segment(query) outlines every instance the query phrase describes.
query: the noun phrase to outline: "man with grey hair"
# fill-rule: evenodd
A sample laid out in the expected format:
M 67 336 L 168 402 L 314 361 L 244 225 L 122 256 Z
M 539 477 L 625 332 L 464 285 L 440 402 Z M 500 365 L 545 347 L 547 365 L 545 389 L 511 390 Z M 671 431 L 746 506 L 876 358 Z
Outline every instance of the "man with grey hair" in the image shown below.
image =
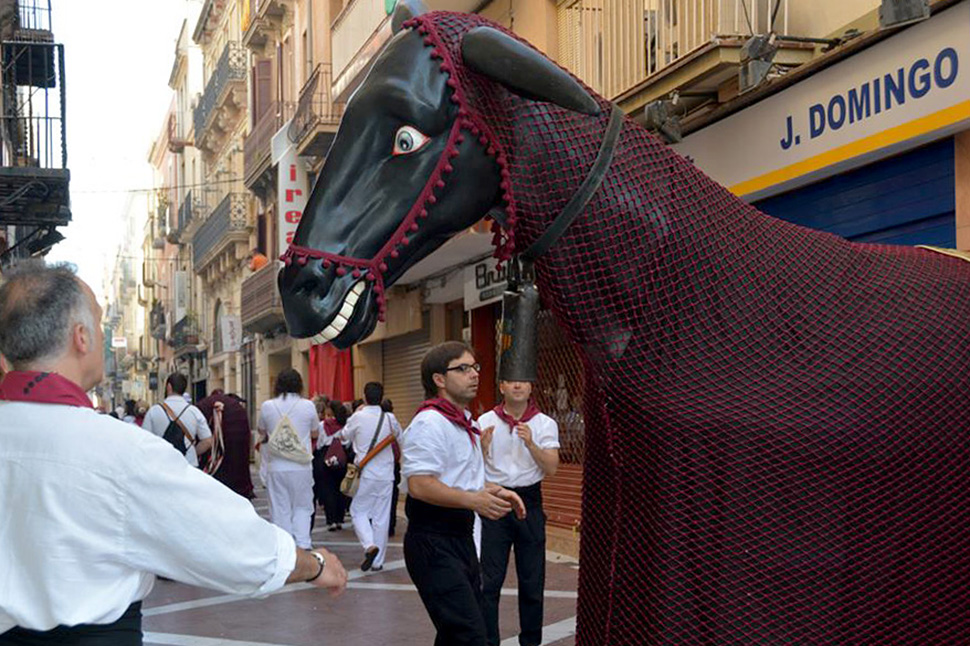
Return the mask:
M 339 560 L 326 550 L 298 550 L 291 536 L 260 518 L 246 500 L 192 466 L 168 443 L 151 433 L 133 433 L 127 424 L 96 413 L 85 393 L 103 378 L 103 334 L 100 326 L 101 310 L 92 291 L 70 269 L 33 262 L 10 271 L 0 289 L 0 351 L 12 368 L 0 384 L 0 567 L 0 645 L 53 643 L 83 646 L 126 646 L 142 644 L 140 603 L 152 589 L 156 575 L 236 594 L 264 595 L 290 582 L 306 581 L 340 594 L 348 577 Z

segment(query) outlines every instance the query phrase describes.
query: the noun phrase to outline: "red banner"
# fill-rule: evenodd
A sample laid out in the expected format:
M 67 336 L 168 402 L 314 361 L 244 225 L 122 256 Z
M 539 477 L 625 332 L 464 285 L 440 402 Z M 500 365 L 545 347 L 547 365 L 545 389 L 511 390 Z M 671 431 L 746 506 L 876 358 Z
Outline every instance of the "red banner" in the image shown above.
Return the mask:
M 311 345 L 310 354 L 309 383 L 309 393 L 311 397 L 318 394 L 322 394 L 341 401 L 351 401 L 354 397 L 351 350 L 339 351 L 330 344 Z

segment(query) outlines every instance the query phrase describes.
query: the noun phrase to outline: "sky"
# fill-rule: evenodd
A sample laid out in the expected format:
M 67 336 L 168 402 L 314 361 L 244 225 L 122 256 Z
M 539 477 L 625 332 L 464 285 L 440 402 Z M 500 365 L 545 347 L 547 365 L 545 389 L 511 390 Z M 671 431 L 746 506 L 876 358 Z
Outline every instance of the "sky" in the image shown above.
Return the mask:
M 67 98 L 66 120 L 72 223 L 59 229 L 67 239 L 55 246 L 47 259 L 75 263 L 80 277 L 90 284 L 101 300 L 104 268 L 112 266 L 123 234 L 128 196 L 134 199 L 132 207 L 147 213 L 147 191 L 152 185 L 152 171 L 147 159 L 153 141 L 160 131 L 173 94 L 168 82 L 175 55 L 175 47 L 183 19 L 188 15 L 190 33 L 202 2 L 197 0 L 51 0 L 51 22 L 55 41 L 64 45 Z

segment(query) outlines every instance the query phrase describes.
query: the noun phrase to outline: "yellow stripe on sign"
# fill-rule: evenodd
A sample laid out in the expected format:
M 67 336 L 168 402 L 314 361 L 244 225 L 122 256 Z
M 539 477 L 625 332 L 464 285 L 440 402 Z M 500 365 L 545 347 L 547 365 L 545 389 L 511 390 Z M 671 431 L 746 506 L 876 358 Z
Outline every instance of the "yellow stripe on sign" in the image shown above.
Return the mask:
M 965 261 L 970 262 L 970 252 L 952 249 L 935 247 L 936 246 L 922 245 L 916 245 L 916 248 L 918 248 L 957 258 Z
M 805 175 L 823 168 L 944 128 L 970 118 L 970 99 L 937 112 L 858 140 L 733 186 L 729 189 L 738 196 L 744 196 Z

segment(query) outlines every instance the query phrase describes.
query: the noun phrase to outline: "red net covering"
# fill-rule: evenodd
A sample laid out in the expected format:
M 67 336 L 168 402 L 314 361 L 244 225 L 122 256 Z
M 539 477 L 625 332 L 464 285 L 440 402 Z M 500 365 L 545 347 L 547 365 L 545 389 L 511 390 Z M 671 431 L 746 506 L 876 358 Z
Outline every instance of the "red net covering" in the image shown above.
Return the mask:
M 578 644 L 970 644 L 970 478 L 968 337 L 970 263 L 925 250 L 853 243 L 767 217 L 719 186 L 638 126 L 626 122 L 607 177 L 581 216 L 537 266 L 540 291 L 566 333 L 580 347 L 586 368 L 584 489 L 578 630 Z M 477 16 L 435 13 L 417 20 L 429 46 L 450 65 L 463 116 L 493 150 L 509 179 L 506 195 L 519 249 L 535 239 L 563 208 L 594 162 L 609 116 L 608 103 L 598 118 L 519 98 L 461 65 L 460 35 L 485 21 Z

